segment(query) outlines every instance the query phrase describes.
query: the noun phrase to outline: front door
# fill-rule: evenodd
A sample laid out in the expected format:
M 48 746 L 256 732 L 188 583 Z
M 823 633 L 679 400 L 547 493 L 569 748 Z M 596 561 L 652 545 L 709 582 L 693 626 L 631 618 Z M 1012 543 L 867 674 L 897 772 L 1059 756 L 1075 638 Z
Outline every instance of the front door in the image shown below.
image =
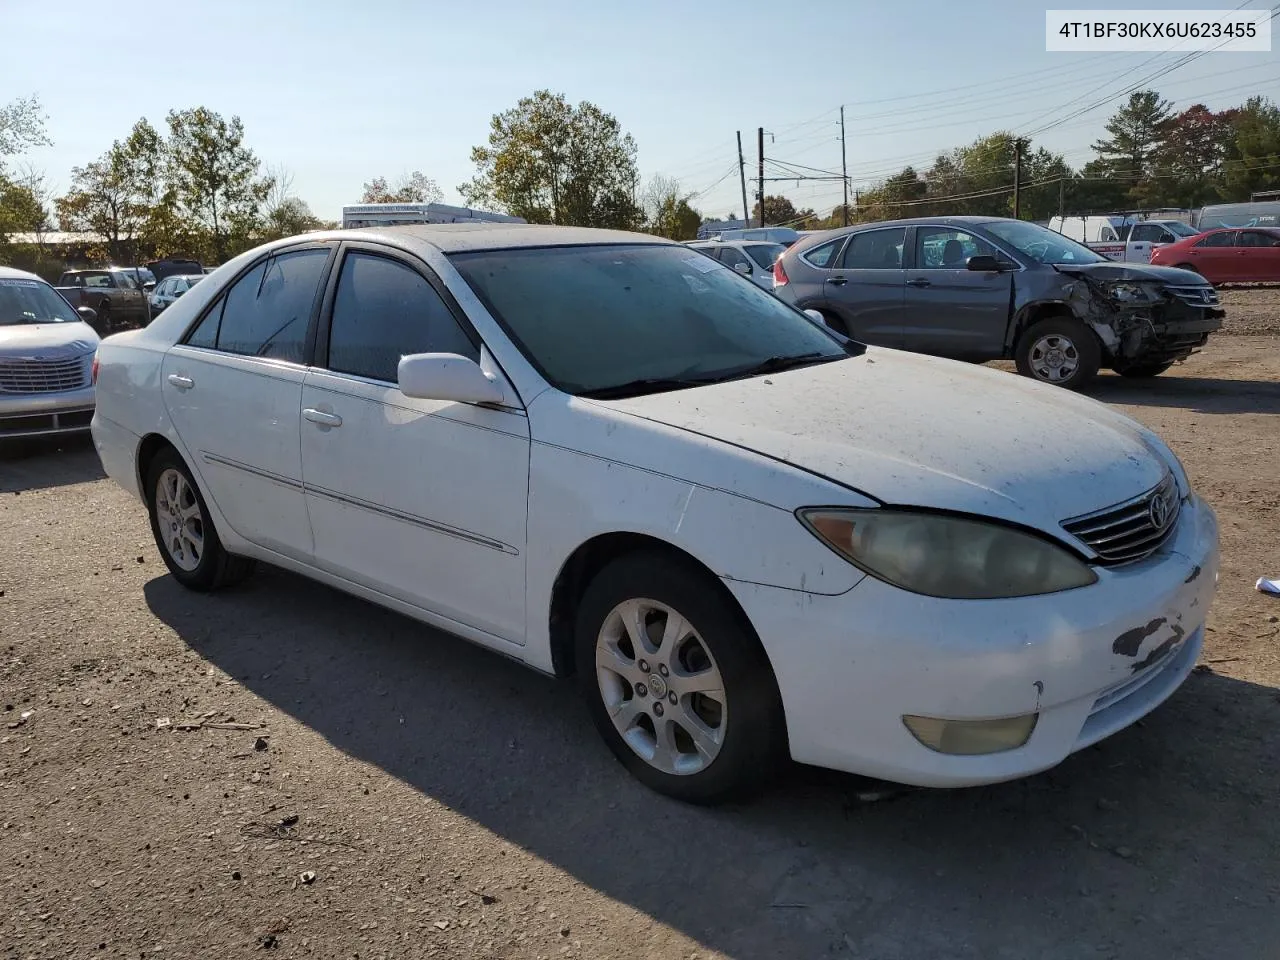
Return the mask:
M 824 281 L 824 302 L 839 315 L 851 337 L 865 343 L 890 347 L 902 347 L 901 327 L 903 318 L 904 288 L 903 254 L 905 243 L 905 227 L 861 231 L 850 235 L 837 268 L 829 272 Z
M 312 244 L 280 251 L 256 264 L 212 304 L 190 335 L 168 352 L 163 363 L 161 387 L 168 411 L 206 496 L 213 501 L 236 533 L 252 543 L 296 559 L 309 560 L 312 552 L 311 532 L 302 491 L 299 421 L 308 337 L 334 245 Z
M 1224 230 L 1209 234 L 1200 240 L 1187 252 L 1191 265 L 1208 280 L 1213 283 L 1222 283 L 1234 280 L 1237 269 L 1235 243 L 1238 231 Z
M 434 275 L 422 264 L 373 246 L 351 245 L 346 249 L 334 289 L 324 309 L 315 367 L 306 377 L 302 393 L 302 467 L 318 565 L 342 577 L 510 642 L 524 643 L 524 572 L 530 438 L 524 410 L 407 398 L 396 387 L 398 361 L 407 353 L 444 352 L 480 359 L 479 339 Z
M 1013 271 L 989 272 L 967 270 L 967 262 L 971 256 L 986 255 L 1008 260 L 982 238 L 950 226 L 915 226 L 912 250 L 914 258 L 905 278 L 905 304 L 901 341 L 905 349 L 947 357 L 980 360 L 1002 357 L 1010 314 Z

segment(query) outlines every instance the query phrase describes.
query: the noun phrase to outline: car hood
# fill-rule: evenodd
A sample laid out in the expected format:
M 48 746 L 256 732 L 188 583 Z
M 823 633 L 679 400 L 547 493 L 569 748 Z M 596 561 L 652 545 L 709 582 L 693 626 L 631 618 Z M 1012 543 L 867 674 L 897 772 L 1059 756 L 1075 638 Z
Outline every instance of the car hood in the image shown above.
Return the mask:
M 1170 468 L 1144 439 L 1142 427 L 1098 402 L 999 371 L 887 349 L 870 348 L 861 356 L 772 375 L 608 402 L 610 408 L 720 440 L 805 470 L 888 504 L 945 509 L 1000 518 L 1062 536 L 1059 522 L 1132 498 L 1158 484 Z
M 95 351 L 99 342 L 98 334 L 85 322 L 54 322 L 34 324 L 0 325 L 0 355 L 9 356 L 52 358 L 79 356 Z
M 1159 281 L 1173 285 L 1188 285 L 1205 286 L 1206 282 L 1203 277 L 1191 271 L 1170 267 L 1136 263 L 1105 262 L 1096 264 L 1056 265 L 1055 270 L 1068 275 L 1084 277 L 1099 282 L 1126 280 L 1131 281 Z

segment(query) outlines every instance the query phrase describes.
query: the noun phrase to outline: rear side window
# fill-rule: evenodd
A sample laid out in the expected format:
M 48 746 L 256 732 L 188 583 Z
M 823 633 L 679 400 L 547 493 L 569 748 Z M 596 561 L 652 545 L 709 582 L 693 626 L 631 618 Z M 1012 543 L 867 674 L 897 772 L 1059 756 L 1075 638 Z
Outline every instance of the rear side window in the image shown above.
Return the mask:
M 477 361 L 480 352 L 456 321 L 443 299 L 421 274 L 399 261 L 359 252 L 346 255 L 334 301 L 329 343 L 328 368 L 334 371 L 392 383 L 398 380 L 397 367 L 402 356 L 420 353 L 455 353 Z
M 1273 235 L 1260 231 L 1241 231 L 1237 245 L 1243 247 L 1272 247 L 1280 242 L 1280 234 Z
M 851 269 L 901 269 L 903 248 L 905 243 L 905 227 L 860 232 L 852 235 L 843 257 L 843 267 Z
M 186 342 L 190 345 L 207 347 L 234 354 L 272 358 L 297 363 L 305 362 L 307 330 L 329 252 L 326 247 L 281 254 L 259 264 L 238 280 L 203 320 Z
M 812 265 L 819 268 L 830 269 L 835 266 L 834 259 L 844 241 L 844 237 L 819 245 L 800 255 L 805 260 Z

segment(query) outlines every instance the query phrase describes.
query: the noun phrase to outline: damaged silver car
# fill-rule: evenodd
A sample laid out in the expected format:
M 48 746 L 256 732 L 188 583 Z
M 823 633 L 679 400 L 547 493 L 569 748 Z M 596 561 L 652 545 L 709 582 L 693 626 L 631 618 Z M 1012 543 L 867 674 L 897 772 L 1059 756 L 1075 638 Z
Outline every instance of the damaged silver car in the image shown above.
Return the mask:
M 830 328 L 864 343 L 977 362 L 1013 358 L 1021 374 L 1054 385 L 1077 389 L 1104 367 L 1131 378 L 1154 377 L 1196 352 L 1221 325 L 1224 314 L 1214 287 L 1197 274 L 1185 270 L 1111 261 L 1078 242 L 1030 222 L 996 217 L 945 217 L 882 222 L 809 235 L 790 248 L 775 264 L 775 294 L 800 308 L 819 312 Z

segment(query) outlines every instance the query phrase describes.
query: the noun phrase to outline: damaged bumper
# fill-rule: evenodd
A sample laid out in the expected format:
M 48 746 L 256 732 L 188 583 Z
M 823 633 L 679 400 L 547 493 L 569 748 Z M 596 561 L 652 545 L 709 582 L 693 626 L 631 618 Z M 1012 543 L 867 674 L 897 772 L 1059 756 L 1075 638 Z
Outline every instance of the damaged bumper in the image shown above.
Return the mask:
M 732 582 L 728 584 L 754 622 L 776 672 L 786 712 L 792 755 L 799 761 L 898 782 L 939 787 L 974 785 L 1013 779 L 1051 768 L 1073 753 L 1132 724 L 1168 698 L 1186 678 L 1196 661 L 1217 579 L 1218 529 L 1212 509 L 1193 494 L 1183 506 L 1174 537 L 1148 559 L 1122 567 L 1098 569 L 1097 584 L 1053 595 L 993 601 L 953 601 L 916 596 L 869 577 L 843 596 L 825 597 Z M 1030 737 L 1019 747 L 981 755 L 948 754 L 924 746 L 905 725 L 904 716 L 966 721 L 1034 717 Z
M 1159 365 L 1183 360 L 1205 345 L 1210 334 L 1220 329 L 1225 316 L 1216 290 L 1209 284 L 1171 284 L 1149 285 L 1120 283 L 1121 287 L 1143 287 L 1148 298 L 1140 300 L 1117 298 L 1107 286 L 1091 281 L 1076 285 L 1087 290 L 1087 295 L 1073 297 L 1072 308 L 1099 335 L 1112 363 L 1120 365 Z

